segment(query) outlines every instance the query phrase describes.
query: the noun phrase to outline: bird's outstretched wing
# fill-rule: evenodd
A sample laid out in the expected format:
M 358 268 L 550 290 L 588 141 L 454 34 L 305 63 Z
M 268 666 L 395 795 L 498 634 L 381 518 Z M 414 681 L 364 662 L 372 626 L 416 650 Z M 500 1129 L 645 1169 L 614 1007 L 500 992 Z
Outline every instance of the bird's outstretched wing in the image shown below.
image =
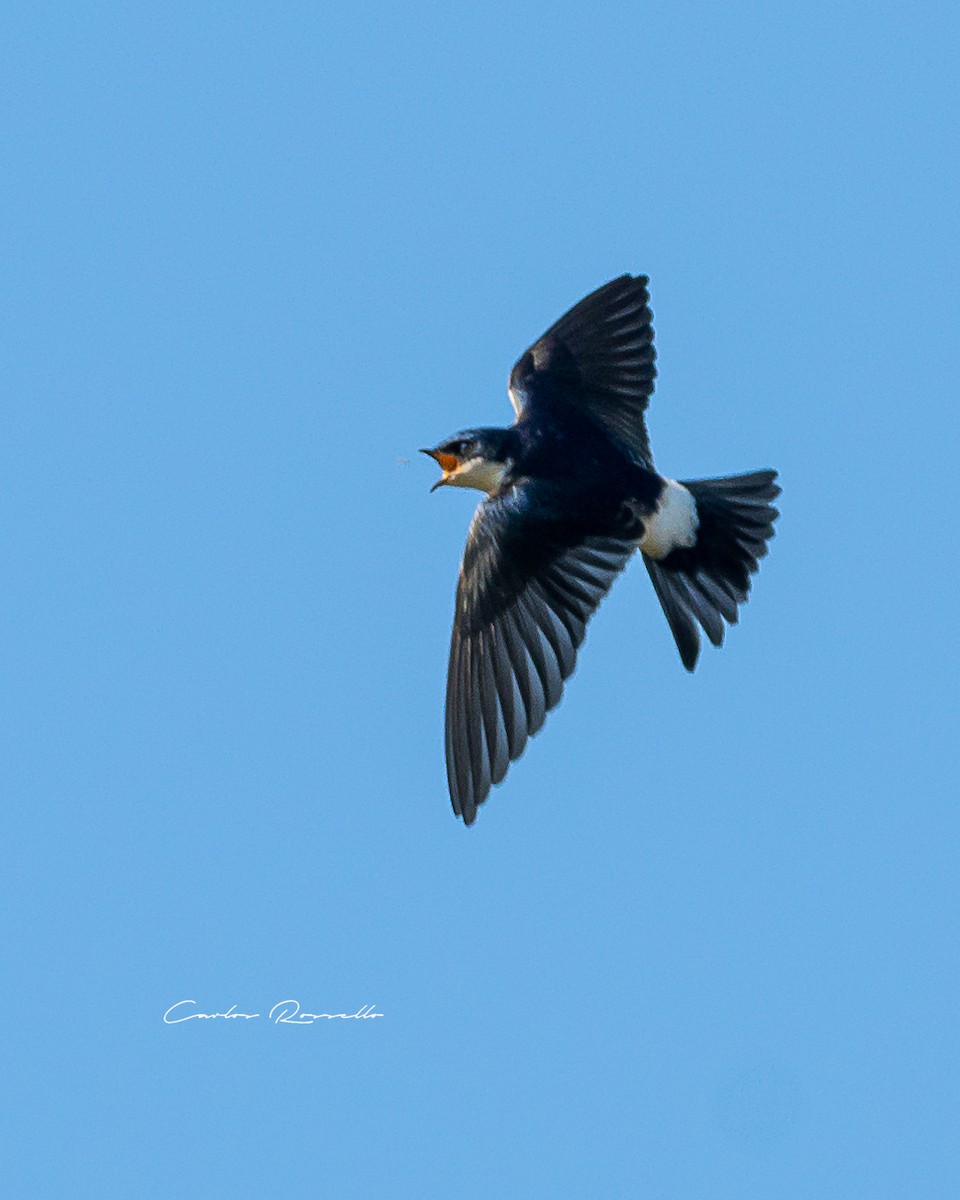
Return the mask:
M 571 675 L 589 618 L 637 546 L 635 541 L 609 537 L 586 537 L 574 544 L 568 522 L 550 514 L 550 486 L 526 481 L 479 506 L 470 528 L 458 585 L 446 695 L 446 756 L 449 787 L 454 810 L 468 825 L 475 820 L 477 808 L 542 725 L 547 712 L 560 701 L 564 681 Z
M 640 465 L 653 466 L 643 414 L 654 388 L 656 372 L 647 277 L 624 275 L 587 296 L 556 322 L 516 363 L 510 375 L 509 394 L 518 417 L 528 410 L 565 401 L 591 415 Z

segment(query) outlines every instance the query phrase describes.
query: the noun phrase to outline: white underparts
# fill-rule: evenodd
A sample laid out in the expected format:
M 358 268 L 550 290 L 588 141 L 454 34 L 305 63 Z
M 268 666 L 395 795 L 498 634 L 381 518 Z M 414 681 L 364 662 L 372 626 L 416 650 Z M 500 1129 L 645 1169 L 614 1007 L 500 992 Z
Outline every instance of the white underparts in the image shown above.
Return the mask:
M 491 461 L 478 456 L 464 461 L 443 477 L 443 482 L 448 485 L 478 489 L 489 494 L 497 490 L 501 484 L 510 464 Z
M 644 518 L 645 532 L 639 545 L 643 553 L 654 559 L 662 559 L 675 549 L 695 546 L 699 521 L 695 500 L 687 488 L 673 480 L 665 480 L 665 486 L 654 513 Z

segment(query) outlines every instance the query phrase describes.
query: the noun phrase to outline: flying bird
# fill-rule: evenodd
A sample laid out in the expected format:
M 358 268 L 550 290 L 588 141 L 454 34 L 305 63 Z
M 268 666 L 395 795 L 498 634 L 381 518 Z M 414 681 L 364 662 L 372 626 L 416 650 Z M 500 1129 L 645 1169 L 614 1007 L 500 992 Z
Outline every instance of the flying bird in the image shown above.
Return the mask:
M 639 550 L 687 671 L 694 670 L 700 650 L 700 627 L 714 646 L 723 644 L 725 623 L 735 624 L 779 514 L 771 503 L 780 492 L 773 469 L 722 478 L 680 482 L 660 475 L 654 467 L 644 417 L 656 375 L 647 277 L 623 275 L 589 294 L 562 317 L 514 364 L 508 391 L 517 418 L 510 427 L 468 429 L 425 451 L 443 470 L 437 484 L 478 489 L 485 493 L 470 526 L 458 582 L 446 691 L 446 765 L 453 810 L 469 826 L 493 785 L 498 784 L 560 699 L 564 682 L 572 674 L 589 619 L 629 559 Z

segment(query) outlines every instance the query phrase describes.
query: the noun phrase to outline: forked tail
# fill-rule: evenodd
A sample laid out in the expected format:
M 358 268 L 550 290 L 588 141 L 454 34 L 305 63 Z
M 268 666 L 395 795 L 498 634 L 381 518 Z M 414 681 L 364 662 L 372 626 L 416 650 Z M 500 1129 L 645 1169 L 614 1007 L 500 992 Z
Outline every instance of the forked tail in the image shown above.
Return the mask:
M 766 554 L 778 511 L 771 503 L 780 493 L 775 470 L 763 470 L 746 475 L 682 483 L 695 500 L 698 520 L 694 545 L 676 548 L 659 558 L 642 555 L 685 666 L 691 672 L 695 667 L 700 650 L 699 624 L 716 647 L 722 645 L 725 629 L 724 622 L 736 624 L 739 605 L 747 601 L 752 574 L 758 570 L 758 560 Z

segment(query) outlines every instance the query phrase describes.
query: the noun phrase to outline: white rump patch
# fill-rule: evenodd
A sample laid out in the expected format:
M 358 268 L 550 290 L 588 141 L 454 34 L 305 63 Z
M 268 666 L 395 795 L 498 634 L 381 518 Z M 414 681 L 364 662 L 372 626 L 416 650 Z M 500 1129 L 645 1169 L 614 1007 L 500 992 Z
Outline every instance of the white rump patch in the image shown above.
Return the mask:
M 688 489 L 674 480 L 665 480 L 666 485 L 654 513 L 644 518 L 645 530 L 644 536 L 639 545 L 642 552 L 654 559 L 661 559 L 677 548 L 687 548 L 695 546 L 699 521 L 694 498 Z

